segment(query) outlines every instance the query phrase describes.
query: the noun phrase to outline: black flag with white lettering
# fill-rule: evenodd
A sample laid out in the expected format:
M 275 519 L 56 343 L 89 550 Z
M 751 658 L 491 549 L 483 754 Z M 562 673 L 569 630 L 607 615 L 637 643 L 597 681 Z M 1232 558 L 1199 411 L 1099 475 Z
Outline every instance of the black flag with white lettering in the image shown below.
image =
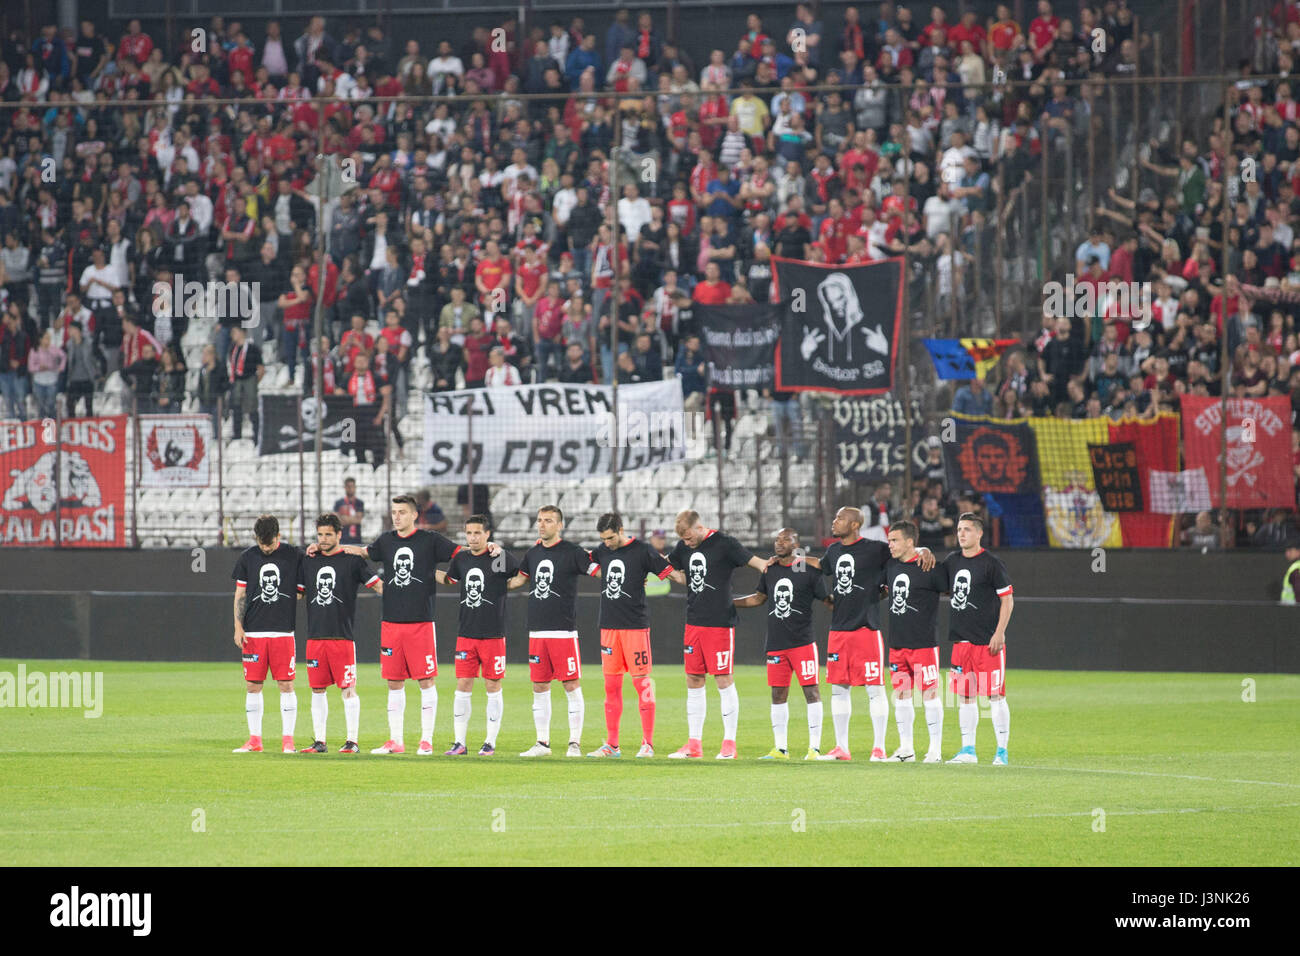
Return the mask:
M 781 307 L 782 330 L 776 353 L 775 379 L 777 389 L 830 391 L 853 395 L 881 394 L 892 389 L 902 317 L 902 259 L 895 258 L 867 264 L 836 266 L 773 257 L 773 274 Z
M 713 386 L 733 388 L 771 388 L 774 383 L 774 350 L 780 331 L 780 306 L 765 303 L 738 305 L 696 305 L 694 311 L 702 341 L 704 357 L 709 367 L 709 381 Z

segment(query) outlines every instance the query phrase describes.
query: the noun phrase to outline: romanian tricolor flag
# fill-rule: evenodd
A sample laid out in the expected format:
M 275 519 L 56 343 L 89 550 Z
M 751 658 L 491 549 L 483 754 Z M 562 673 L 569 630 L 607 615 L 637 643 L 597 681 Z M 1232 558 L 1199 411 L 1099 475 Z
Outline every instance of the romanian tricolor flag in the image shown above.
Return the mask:
M 1051 546 L 1089 549 L 1100 546 L 1119 547 L 1123 543 L 1121 525 L 1118 514 L 1106 512 L 1096 491 L 1088 444 L 1107 444 L 1112 440 L 1108 419 L 1074 420 L 1050 418 L 1029 418 L 1029 425 L 1035 432 L 1048 537 Z
M 968 380 L 977 377 L 983 379 L 1006 349 L 1021 343 L 1016 339 L 961 338 L 957 339 L 923 339 L 924 343 L 931 355 L 939 379 L 953 379 Z

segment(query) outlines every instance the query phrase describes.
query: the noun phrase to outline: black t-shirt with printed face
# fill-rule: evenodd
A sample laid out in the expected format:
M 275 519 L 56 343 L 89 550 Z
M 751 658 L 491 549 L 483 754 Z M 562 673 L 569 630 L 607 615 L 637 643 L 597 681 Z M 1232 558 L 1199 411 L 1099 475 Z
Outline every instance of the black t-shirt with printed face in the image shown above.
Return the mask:
M 600 603 L 599 626 L 603 629 L 649 629 L 645 595 L 645 580 L 648 573 L 664 578 L 671 570 L 669 563 L 646 542 L 633 538 L 620 548 L 611 549 L 602 543 L 592 553 L 593 562 L 599 566 L 603 584 Z
M 811 634 L 812 610 L 814 601 L 826 598 L 826 587 L 821 571 L 801 561 L 798 568 L 774 563 L 763 572 L 756 587 L 757 593 L 768 595 L 766 651 L 770 652 L 803 646 L 813 642 Z
M 245 586 L 247 599 L 242 623 L 246 633 L 266 633 L 291 634 L 295 632 L 299 571 L 302 553 L 292 546 L 282 543 L 270 554 L 266 554 L 256 545 L 245 550 L 238 558 L 231 577 L 238 583 Z
M 506 633 L 506 610 L 507 582 L 521 569 L 518 561 L 510 552 L 503 551 L 495 558 L 486 550 L 477 555 L 467 548 L 459 548 L 451 559 L 446 572 L 449 583 L 458 584 L 460 588 L 459 621 L 458 636 L 475 639 L 504 638 Z
M 539 541 L 524 554 L 521 570 L 531 583 L 527 609 L 527 624 L 529 632 L 550 631 L 576 631 L 576 600 L 578 579 L 590 573 L 593 562 L 591 553 L 577 544 L 562 539 L 548 547 Z
M 890 647 L 898 650 L 937 647 L 937 610 L 941 592 L 947 590 L 947 574 L 944 568 L 938 565 L 928 572 L 922 570 L 916 558 L 905 563 L 891 557 L 886 567 L 886 584 L 890 590 L 888 597 Z
M 987 645 L 995 631 L 1000 614 L 1000 597 L 1012 593 L 1012 585 L 1002 562 L 983 548 L 975 556 L 967 558 L 959 551 L 951 552 L 944 561 L 941 569 L 946 571 L 950 595 L 949 637 L 952 642 L 968 641 L 974 644 Z
M 735 569 L 746 566 L 753 557 L 752 553 L 731 536 L 711 530 L 697 548 L 690 548 L 680 539 L 668 556 L 669 564 L 687 574 L 687 624 L 705 627 L 734 627 L 737 617 L 731 585 L 732 574 Z
M 329 555 L 319 552 L 313 556 L 305 556 L 300 564 L 298 583 L 304 594 L 309 639 L 335 639 L 352 640 L 358 588 L 379 580 L 379 575 L 360 557 L 338 551 Z
M 825 576 L 828 594 L 834 602 L 831 630 L 850 631 L 862 628 L 880 630 L 879 595 L 886 564 L 890 559 L 889 547 L 883 542 L 859 537 L 855 542 L 847 546 L 839 541 L 832 543 L 821 560 L 821 573 Z
M 382 621 L 399 623 L 432 621 L 436 582 L 434 573 L 438 564 L 449 561 L 459 548 L 438 532 L 417 529 L 404 538 L 394 530 L 382 534 L 367 548 L 370 559 L 383 565 Z

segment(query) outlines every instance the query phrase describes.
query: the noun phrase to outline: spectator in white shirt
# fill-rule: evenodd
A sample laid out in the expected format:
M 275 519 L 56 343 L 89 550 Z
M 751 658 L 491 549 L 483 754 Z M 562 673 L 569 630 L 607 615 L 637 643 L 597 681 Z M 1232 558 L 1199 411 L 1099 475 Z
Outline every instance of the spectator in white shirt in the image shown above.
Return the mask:
M 113 292 L 120 287 L 116 279 L 115 271 L 107 263 L 103 248 L 97 247 L 92 251 L 92 264 L 84 268 L 79 281 L 81 292 L 88 302 L 92 310 L 108 307 L 111 303 Z
M 185 186 L 185 200 L 190 206 L 191 215 L 195 220 L 200 235 L 206 235 L 210 229 L 213 220 L 214 210 L 212 200 L 200 191 L 200 184 L 196 179 L 190 179 Z
M 641 227 L 651 221 L 651 208 L 648 200 L 640 196 L 638 187 L 634 182 L 624 185 L 624 197 L 618 201 L 618 213 L 619 221 L 625 231 L 626 235 L 632 237 L 640 237 Z
M 506 362 L 504 349 L 497 345 L 489 352 L 489 366 L 485 373 L 484 382 L 484 387 L 505 387 L 521 385 L 521 380 L 518 370 L 512 365 Z
M 440 42 L 437 55 L 428 62 L 427 73 L 433 85 L 435 95 L 447 92 L 449 85 L 453 90 L 459 88 L 460 81 L 464 74 L 464 66 L 462 60 L 453 54 L 451 44 L 445 40 Z

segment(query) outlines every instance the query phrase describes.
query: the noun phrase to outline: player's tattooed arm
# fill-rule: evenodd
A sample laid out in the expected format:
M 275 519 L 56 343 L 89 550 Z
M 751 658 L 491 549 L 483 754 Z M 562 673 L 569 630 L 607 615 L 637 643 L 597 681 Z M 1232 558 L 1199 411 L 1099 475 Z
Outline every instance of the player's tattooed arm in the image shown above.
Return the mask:
M 242 622 L 247 602 L 246 589 L 241 587 L 235 590 L 233 605 L 234 629 L 234 643 L 242 650 L 245 638 L 244 630 Z
M 934 554 L 929 548 L 923 547 L 917 548 L 918 556 L 918 562 L 922 570 L 928 572 L 934 568 L 936 561 Z

